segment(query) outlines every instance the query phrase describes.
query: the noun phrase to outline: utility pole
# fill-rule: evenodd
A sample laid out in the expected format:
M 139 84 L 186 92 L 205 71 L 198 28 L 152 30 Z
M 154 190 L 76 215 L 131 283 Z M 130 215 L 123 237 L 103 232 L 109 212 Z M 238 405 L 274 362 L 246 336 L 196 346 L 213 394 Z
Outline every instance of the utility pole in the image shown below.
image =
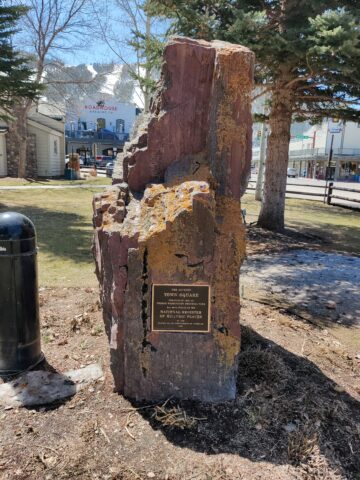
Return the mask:
M 346 121 L 344 119 L 343 124 L 342 135 L 341 137 L 339 153 L 336 157 L 336 163 L 334 177 L 334 181 L 338 181 L 340 173 L 340 158 L 339 154 L 342 155 L 343 153 L 344 142 L 346 125 Z
M 333 133 L 331 137 L 331 141 L 330 148 L 328 158 L 328 165 L 326 171 L 326 181 L 324 197 L 324 203 L 326 202 L 328 185 L 328 181 L 330 180 L 330 167 L 333 155 L 333 149 L 334 135 Z
M 262 201 L 262 192 L 264 172 L 265 167 L 266 147 L 266 139 L 267 135 L 266 134 L 267 129 L 265 120 L 262 124 L 261 133 L 260 150 L 259 165 L 258 174 L 255 193 L 255 200 Z

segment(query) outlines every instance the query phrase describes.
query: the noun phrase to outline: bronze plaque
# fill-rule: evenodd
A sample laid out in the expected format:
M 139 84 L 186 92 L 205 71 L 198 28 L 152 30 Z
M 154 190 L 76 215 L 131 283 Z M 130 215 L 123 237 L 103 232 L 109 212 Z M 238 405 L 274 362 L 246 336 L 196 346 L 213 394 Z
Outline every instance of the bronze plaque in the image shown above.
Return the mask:
M 153 284 L 152 289 L 152 331 L 206 333 L 210 330 L 210 285 L 165 285 Z

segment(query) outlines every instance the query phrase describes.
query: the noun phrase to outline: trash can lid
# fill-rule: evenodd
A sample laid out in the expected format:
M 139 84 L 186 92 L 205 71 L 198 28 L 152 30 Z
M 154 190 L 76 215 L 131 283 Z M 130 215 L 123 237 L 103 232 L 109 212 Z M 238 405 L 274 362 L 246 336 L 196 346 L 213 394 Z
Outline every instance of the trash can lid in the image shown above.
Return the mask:
M 0 240 L 7 241 L 35 238 L 35 227 L 31 220 L 27 217 L 19 213 L 15 212 L 5 212 L 0 214 Z

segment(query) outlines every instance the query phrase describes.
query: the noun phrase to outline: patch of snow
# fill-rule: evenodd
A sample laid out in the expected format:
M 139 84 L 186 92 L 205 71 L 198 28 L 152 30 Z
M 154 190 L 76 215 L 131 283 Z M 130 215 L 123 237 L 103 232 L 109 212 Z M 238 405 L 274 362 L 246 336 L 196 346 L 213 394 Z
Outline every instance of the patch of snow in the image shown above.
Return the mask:
M 144 97 L 143 93 L 140 88 L 138 84 L 137 83 L 134 89 L 133 95 L 131 99 L 131 103 L 135 104 L 138 108 L 144 108 Z
M 117 64 L 118 65 L 114 65 L 114 68 L 112 72 L 106 75 L 105 76 L 105 83 L 101 88 L 100 93 L 108 94 L 110 95 L 114 95 L 114 90 L 116 83 L 120 80 L 123 67 L 123 65 Z
M 100 364 L 92 364 L 80 369 L 68 371 L 63 374 L 39 370 L 24 373 L 17 378 L 4 384 L 0 385 L 0 405 L 10 407 L 19 407 L 26 406 L 43 405 L 72 396 L 93 382 L 103 378 L 103 371 Z
M 87 64 L 86 66 L 87 70 L 91 73 L 93 79 L 95 76 L 96 78 L 97 72 L 92 64 Z

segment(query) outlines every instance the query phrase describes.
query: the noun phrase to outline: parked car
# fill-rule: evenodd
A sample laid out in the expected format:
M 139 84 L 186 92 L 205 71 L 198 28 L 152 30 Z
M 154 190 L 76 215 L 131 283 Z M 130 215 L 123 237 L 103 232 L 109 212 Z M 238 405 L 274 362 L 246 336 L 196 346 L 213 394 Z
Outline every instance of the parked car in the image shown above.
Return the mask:
M 88 156 L 86 160 L 86 165 L 89 166 L 93 166 L 95 163 L 95 158 L 92 156 Z
M 287 170 L 287 177 L 292 178 L 296 178 L 298 175 L 297 169 L 292 167 L 289 167 Z
M 107 163 L 113 161 L 113 157 L 109 156 L 102 155 L 98 155 L 97 157 L 96 155 L 96 166 L 99 168 L 105 168 Z
M 112 178 L 114 167 L 115 161 L 113 160 L 106 164 L 106 176 Z

